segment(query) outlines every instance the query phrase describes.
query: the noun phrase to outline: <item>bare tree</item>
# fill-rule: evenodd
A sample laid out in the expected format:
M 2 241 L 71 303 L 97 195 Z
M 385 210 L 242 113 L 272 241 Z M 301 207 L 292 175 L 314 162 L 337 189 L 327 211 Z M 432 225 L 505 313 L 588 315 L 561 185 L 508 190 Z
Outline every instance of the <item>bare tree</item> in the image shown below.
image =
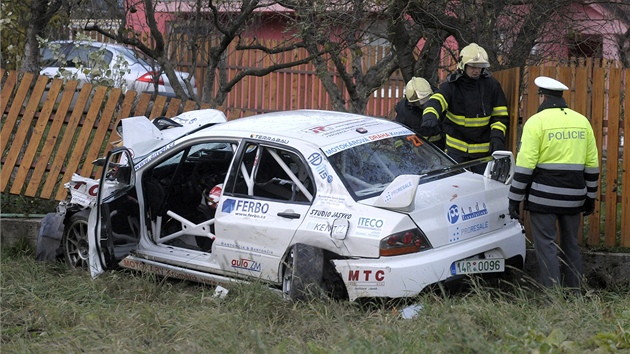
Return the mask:
M 630 68 L 630 3 L 621 1 L 612 1 L 600 5 L 610 13 L 611 21 L 616 21 L 614 28 L 621 30 L 625 25 L 625 30 L 613 36 L 613 41 L 619 55 L 619 59 L 624 68 Z
M 364 59 L 368 51 L 373 44 L 383 44 L 386 37 L 386 23 L 382 15 L 382 7 L 375 1 L 348 0 L 344 2 L 320 0 L 309 2 L 294 0 L 279 1 L 284 6 L 291 9 L 296 13 L 291 28 L 302 38 L 304 47 L 313 58 L 312 63 L 315 67 L 317 74 L 329 96 L 335 110 L 357 112 L 364 112 L 371 94 L 382 86 L 397 68 L 394 55 L 390 52 L 379 57 L 373 56 L 373 62 Z
M 23 43 L 16 43 L 23 46 L 23 53 L 20 58 L 15 58 L 22 60 L 19 66 L 21 72 L 39 72 L 39 46 L 38 37 L 46 37 L 46 30 L 50 23 L 52 18 L 60 13 L 63 7 L 68 7 L 69 3 L 67 0 L 32 0 L 28 2 L 15 2 L 8 5 L 10 12 L 15 15 L 13 26 L 3 28 L 3 40 L 5 36 L 12 37 L 12 41 L 18 38 L 23 39 Z M 3 41 L 3 50 L 6 49 Z
M 270 48 L 253 39 L 246 39 L 243 35 L 260 19 L 257 10 L 266 7 L 272 6 L 274 2 L 254 0 L 248 0 L 237 2 L 216 0 L 179 3 L 177 8 L 169 10 L 167 28 L 159 28 L 156 9 L 161 2 L 154 0 L 140 0 L 136 3 L 130 3 L 123 9 L 127 14 L 118 30 L 113 33 L 105 30 L 97 25 L 86 27 L 118 42 L 136 47 L 150 57 L 156 60 L 161 70 L 167 75 L 177 96 L 181 98 L 187 98 L 186 92 L 194 92 L 189 79 L 186 91 L 179 85 L 176 77 L 174 63 L 187 61 L 191 75 L 195 75 L 198 67 L 205 67 L 203 85 L 200 93 L 194 98 L 199 104 L 206 103 L 213 107 L 222 105 L 228 94 L 239 81 L 248 76 L 264 76 L 274 71 L 307 63 L 315 56 L 302 59 L 278 63 L 265 67 L 244 68 L 233 77 L 228 77 L 225 59 L 228 55 L 237 55 L 229 52 L 232 44 L 237 42 L 236 51 L 258 51 L 269 55 L 293 50 L 303 46 L 299 41 L 289 40 L 283 44 Z M 135 17 L 128 14 L 137 12 L 138 8 L 143 8 L 145 16 L 137 20 L 142 23 L 132 23 Z M 138 25 L 148 28 L 147 33 L 140 33 L 132 29 Z
M 452 37 L 459 47 L 475 42 L 487 50 L 493 69 L 521 67 L 528 63 L 534 63 L 553 55 L 554 43 L 558 44 L 558 33 L 574 25 L 566 11 L 574 1 L 562 0 L 552 2 L 521 0 L 516 1 L 494 0 L 487 1 L 465 0 L 455 2 L 448 0 L 429 1 L 412 0 L 407 2 L 405 7 L 408 21 L 413 22 L 407 27 L 419 29 L 425 42 L 417 59 L 426 64 L 416 64 L 416 73 L 431 79 L 437 77 L 441 56 L 445 53 L 457 60 L 456 48 L 447 43 L 447 38 Z M 397 46 L 393 46 L 398 51 L 402 49 Z M 392 0 L 396 3 L 403 0 Z

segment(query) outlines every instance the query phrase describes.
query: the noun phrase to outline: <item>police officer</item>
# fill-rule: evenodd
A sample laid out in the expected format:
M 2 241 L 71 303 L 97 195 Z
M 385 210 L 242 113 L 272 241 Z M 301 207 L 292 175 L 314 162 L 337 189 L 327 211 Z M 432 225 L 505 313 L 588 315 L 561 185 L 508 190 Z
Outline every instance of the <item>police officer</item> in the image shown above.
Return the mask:
M 462 49 L 460 53 L 460 60 L 456 71 L 448 75 L 445 82 L 441 84 L 438 90 L 428 101 L 424 110 L 421 131 L 422 136 L 434 136 L 440 129 L 439 118 L 445 114 L 442 124 L 442 128 L 445 135 L 446 152 L 456 161 L 460 163 L 486 156 L 497 150 L 505 150 L 505 138 L 508 122 L 507 100 L 499 82 L 493 78 L 487 69 L 490 65 L 486 51 L 474 42 Z M 483 173 L 485 166 L 479 165 L 472 168 L 473 172 Z
M 434 91 L 431 85 L 426 79 L 419 77 L 414 77 L 406 84 L 405 91 L 405 97 L 397 103 L 395 110 L 397 114 L 395 120 L 398 122 L 407 126 L 417 134 L 419 134 L 422 118 L 422 113 L 425 105 Z M 429 137 L 429 140 L 436 144 L 442 149 L 444 148 L 443 140 L 441 134 L 437 134 L 436 136 Z
M 564 84 L 552 78 L 542 76 L 535 79 L 534 83 L 539 87 L 538 92 L 542 101 L 537 113 L 528 119 L 524 126 L 516 164 L 516 169 L 509 193 L 509 214 L 514 219 L 520 219 L 519 209 L 521 201 L 524 201 L 524 209 L 529 210 L 535 250 L 540 268 L 540 282 L 547 287 L 564 285 L 569 288 L 579 288 L 582 274 L 581 258 L 578 243 L 578 232 L 581 221 L 580 212 L 587 216 L 593 212 L 598 185 L 599 171 L 598 152 L 592 127 L 586 117 L 568 108 L 566 101 L 562 97 L 564 91 L 568 89 Z M 556 223 L 560 234 L 560 263 L 556 243 Z

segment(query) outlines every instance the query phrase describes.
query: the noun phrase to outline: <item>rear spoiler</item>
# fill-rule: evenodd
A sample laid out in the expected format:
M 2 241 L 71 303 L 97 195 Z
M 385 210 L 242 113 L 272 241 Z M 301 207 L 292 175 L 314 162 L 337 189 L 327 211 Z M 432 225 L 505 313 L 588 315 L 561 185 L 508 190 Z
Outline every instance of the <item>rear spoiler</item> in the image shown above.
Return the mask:
M 513 156 L 510 151 L 496 151 L 490 156 L 481 158 L 436 170 L 430 171 L 421 175 L 400 175 L 382 192 L 373 205 L 377 207 L 407 211 L 413 208 L 413 202 L 417 189 L 420 184 L 450 173 L 456 174 L 467 168 L 481 164 L 488 163 L 484 172 L 484 177 L 495 180 L 505 184 L 510 184 L 514 175 L 515 164 Z
M 424 174 L 420 175 L 420 182 L 426 182 L 437 177 L 447 174 L 460 171 L 475 166 L 487 163 L 486 168 L 483 175 L 488 178 L 507 184 L 511 184 L 515 168 L 515 164 L 512 152 L 508 151 L 496 151 L 490 156 L 484 157 L 440 169 L 430 171 Z

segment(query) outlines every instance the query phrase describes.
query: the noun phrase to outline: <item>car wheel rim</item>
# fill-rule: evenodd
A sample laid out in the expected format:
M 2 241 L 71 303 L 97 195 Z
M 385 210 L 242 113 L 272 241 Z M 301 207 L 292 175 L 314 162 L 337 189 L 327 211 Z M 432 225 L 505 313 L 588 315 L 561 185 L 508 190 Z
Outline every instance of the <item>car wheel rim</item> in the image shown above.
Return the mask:
M 86 269 L 89 255 L 89 248 L 87 236 L 87 222 L 83 220 L 79 220 L 70 225 L 66 239 L 65 247 L 66 257 L 71 266 L 73 267 Z

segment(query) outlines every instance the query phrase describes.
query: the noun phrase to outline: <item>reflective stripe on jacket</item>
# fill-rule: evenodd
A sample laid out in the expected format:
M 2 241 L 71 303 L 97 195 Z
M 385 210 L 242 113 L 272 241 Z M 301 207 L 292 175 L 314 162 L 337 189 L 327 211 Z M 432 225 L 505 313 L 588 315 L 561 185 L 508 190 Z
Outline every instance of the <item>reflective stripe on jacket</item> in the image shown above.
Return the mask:
M 547 108 L 532 116 L 524 125 L 520 148 L 517 156 L 515 175 L 507 198 L 517 201 L 526 200 L 525 208 L 534 212 L 561 214 L 572 214 L 582 212 L 586 196 L 595 199 L 598 187 L 599 169 L 598 151 L 592 127 L 586 117 L 568 108 Z

